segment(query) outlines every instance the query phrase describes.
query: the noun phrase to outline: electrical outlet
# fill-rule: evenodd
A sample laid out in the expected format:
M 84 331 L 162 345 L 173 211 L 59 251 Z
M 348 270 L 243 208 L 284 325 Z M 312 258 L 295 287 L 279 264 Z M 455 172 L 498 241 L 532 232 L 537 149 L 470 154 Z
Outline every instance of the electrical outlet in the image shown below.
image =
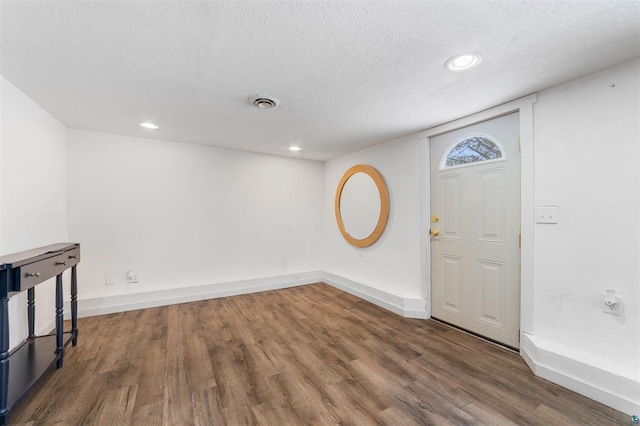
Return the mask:
M 127 273 L 127 283 L 137 283 L 138 281 L 138 274 L 133 270 L 129 270 Z
M 606 290 L 604 294 L 603 307 L 603 312 L 606 313 L 618 316 L 622 316 L 621 295 L 616 295 L 614 290 Z
M 108 272 L 105 276 L 105 284 L 108 285 L 113 285 L 114 283 L 112 275 L 109 273 Z

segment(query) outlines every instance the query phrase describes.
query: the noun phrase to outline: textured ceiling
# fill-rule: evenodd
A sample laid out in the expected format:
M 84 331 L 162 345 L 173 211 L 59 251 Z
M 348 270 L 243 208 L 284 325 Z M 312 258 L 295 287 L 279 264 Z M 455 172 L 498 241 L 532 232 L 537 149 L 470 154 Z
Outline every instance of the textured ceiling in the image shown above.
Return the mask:
M 69 127 L 323 160 L 328 159 L 436 125 L 636 57 L 640 56 L 640 1 L 479 1 L 439 1 L 245 1 L 223 2 L 169 1 L 3 1 L 0 5 L 0 73 Z M 479 67 L 466 73 L 450 73 L 442 66 L 451 55 L 467 51 L 480 51 L 484 57 Z M 254 93 L 279 97 L 281 106 L 273 110 L 258 110 L 246 102 Z M 140 128 L 140 121 L 154 121 L 161 127 L 155 131 Z M 291 145 L 301 145 L 303 151 L 291 155 L 287 148 Z

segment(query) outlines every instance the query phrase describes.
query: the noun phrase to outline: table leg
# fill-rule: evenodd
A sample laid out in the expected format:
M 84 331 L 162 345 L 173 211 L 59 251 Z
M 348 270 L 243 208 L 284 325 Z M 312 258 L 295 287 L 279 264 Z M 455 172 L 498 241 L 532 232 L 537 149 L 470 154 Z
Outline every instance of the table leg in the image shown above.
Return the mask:
M 35 287 L 27 289 L 27 299 L 28 321 L 28 338 L 32 340 L 35 339 Z
M 72 337 L 73 335 L 72 344 L 73 346 L 77 346 L 78 327 L 77 326 L 77 273 L 76 266 L 73 266 L 71 270 L 71 307 Z
M 7 421 L 8 384 L 9 378 L 9 334 L 8 295 L 4 290 L 0 300 L 0 425 L 6 425 Z
M 56 353 L 58 357 L 57 364 L 57 368 L 61 368 L 63 364 L 64 349 L 63 344 L 63 305 L 62 278 L 62 274 L 56 275 L 56 310 L 55 308 L 56 316 Z

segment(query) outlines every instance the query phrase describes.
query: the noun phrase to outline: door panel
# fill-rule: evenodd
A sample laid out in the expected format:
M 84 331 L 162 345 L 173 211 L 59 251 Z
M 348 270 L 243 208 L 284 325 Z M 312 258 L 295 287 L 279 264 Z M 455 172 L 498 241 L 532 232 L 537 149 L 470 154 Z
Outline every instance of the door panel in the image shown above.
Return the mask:
M 478 225 L 478 240 L 481 241 L 504 243 L 504 193 L 502 184 L 505 180 L 504 169 L 493 169 L 479 172 L 477 177 L 478 187 L 478 210 L 479 216 L 477 221 Z
M 502 327 L 504 326 L 504 301 L 503 297 L 504 291 L 504 281 L 503 276 L 504 264 L 480 260 L 477 263 L 478 278 L 477 276 L 478 288 L 478 319 Z
M 442 256 L 442 257 L 444 289 L 445 294 L 443 307 L 457 313 L 461 313 L 462 275 L 462 263 L 460 258 L 449 256 Z
M 520 181 L 519 122 L 517 113 L 501 117 L 431 138 L 431 212 L 438 220 L 432 220 L 431 227 L 439 233 L 431 238 L 432 316 L 514 348 L 519 347 L 520 250 L 519 245 L 520 219 Z M 478 158 L 490 160 L 468 163 L 455 163 L 447 168 L 443 157 L 448 151 L 456 152 L 457 161 L 474 161 Z M 473 137 L 479 138 L 477 144 L 467 143 Z M 457 146 L 462 148 L 452 148 L 464 140 L 468 141 Z M 487 140 L 494 141 L 496 145 L 486 144 Z
M 461 213 L 460 174 L 456 175 L 442 176 L 442 196 L 443 214 L 440 227 L 445 229 L 442 234 L 442 238 L 450 238 L 461 239 L 461 232 L 460 228 L 462 212 Z

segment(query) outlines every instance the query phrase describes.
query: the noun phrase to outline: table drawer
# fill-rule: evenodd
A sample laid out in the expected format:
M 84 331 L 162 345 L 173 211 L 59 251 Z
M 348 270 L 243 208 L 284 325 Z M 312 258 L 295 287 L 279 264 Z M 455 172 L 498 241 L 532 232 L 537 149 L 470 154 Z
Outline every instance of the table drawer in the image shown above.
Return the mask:
M 14 280 L 12 291 L 24 291 L 63 272 L 67 269 L 67 261 L 68 261 L 66 253 L 61 254 L 29 264 L 21 266 L 18 272 L 18 279 Z
M 69 268 L 69 267 L 74 266 L 80 262 L 80 249 L 81 248 L 77 247 L 73 249 L 65 252 L 64 252 L 63 256 L 65 257 L 66 261 L 66 267 Z

